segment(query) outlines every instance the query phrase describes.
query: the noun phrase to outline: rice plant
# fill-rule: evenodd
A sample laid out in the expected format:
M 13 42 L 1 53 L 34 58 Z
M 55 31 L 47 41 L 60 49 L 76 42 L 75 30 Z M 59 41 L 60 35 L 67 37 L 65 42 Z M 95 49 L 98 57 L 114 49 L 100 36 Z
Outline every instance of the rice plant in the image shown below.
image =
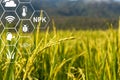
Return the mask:
M 0 55 L 0 80 L 119 80 L 120 78 L 120 71 L 119 73 L 120 67 L 119 69 L 120 63 L 119 57 L 120 49 L 119 51 L 120 45 L 120 39 L 119 41 L 120 33 L 120 29 L 118 29 L 118 31 L 111 29 L 109 29 L 105 31 L 100 30 L 96 31 L 89 31 L 91 30 L 85 31 L 60 31 L 62 30 L 56 31 L 54 21 L 52 21 L 53 25 L 53 31 L 49 31 L 49 26 L 45 32 L 40 32 L 39 27 L 41 23 L 37 26 L 35 32 L 34 30 L 34 34 L 31 34 L 31 39 L 30 43 L 32 44 L 31 46 L 27 48 L 23 48 L 18 45 L 22 43 L 27 39 L 24 38 L 19 40 L 15 47 L 11 46 L 7 46 L 2 50 L 3 46 L 1 41 L 0 44 L 0 48 L 2 51 Z M 11 57 L 9 53 L 13 55 Z M 7 55 L 5 54 L 8 53 Z

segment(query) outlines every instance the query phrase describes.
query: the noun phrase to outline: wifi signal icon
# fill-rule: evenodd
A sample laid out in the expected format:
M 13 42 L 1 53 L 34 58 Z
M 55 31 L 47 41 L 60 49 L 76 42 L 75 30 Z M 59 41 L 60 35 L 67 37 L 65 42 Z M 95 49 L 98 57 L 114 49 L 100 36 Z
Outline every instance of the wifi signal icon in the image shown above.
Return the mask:
M 5 19 L 9 22 L 7 23 L 12 23 L 15 19 L 15 17 L 13 16 L 6 16 Z

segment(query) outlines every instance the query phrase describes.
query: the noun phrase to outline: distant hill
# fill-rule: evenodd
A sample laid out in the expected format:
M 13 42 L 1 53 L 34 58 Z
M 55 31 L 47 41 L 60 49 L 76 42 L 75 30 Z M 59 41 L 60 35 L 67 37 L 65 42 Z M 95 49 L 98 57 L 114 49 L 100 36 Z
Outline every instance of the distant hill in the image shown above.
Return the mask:
M 109 24 L 110 25 L 113 24 L 113 27 L 116 28 L 118 27 L 118 19 L 120 15 L 120 1 L 110 0 L 30 0 L 33 2 L 31 2 L 34 8 L 34 9 L 39 10 L 45 10 L 48 14 L 50 18 L 50 19 L 54 19 L 57 29 L 64 29 L 62 30 L 69 29 L 77 29 L 75 30 L 84 29 L 107 29 Z M 20 15 L 21 15 L 21 13 L 17 13 Z M 50 21 L 50 25 L 51 27 L 51 23 Z
M 32 2 L 34 7 L 39 10 L 42 9 L 46 10 L 50 15 L 54 15 L 65 16 L 83 16 L 94 17 L 98 17 L 113 18 L 117 18 L 120 14 L 120 3 L 116 2 L 108 2 L 110 3 L 105 2 L 101 2 L 89 3 L 85 3 L 81 0 L 76 1 L 72 0 L 38 0 L 40 1 L 36 0 L 38 1 L 33 0 L 33 2 Z

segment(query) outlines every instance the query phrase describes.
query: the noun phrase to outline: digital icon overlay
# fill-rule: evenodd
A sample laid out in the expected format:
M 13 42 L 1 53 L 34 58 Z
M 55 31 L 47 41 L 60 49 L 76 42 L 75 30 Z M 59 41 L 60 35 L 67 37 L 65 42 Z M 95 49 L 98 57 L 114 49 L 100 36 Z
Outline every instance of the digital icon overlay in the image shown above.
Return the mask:
M 36 26 L 40 23 L 41 23 L 41 27 L 39 28 L 44 29 L 45 29 L 50 21 L 50 19 L 46 12 L 47 11 L 42 10 L 40 11 L 35 11 L 31 18 L 31 22 L 32 22 L 34 26 Z
M 14 38 L 16 37 L 11 34 L 13 33 L 7 32 L 6 38 L 8 41 L 12 41 L 13 37 Z
M 19 1 L 17 0 L 1 0 L 1 4 L 3 7 L 5 11 L 17 10 L 16 9 L 19 4 Z
M 5 28 L 15 28 L 17 25 L 19 21 L 19 18 L 15 12 L 11 11 L 6 11 L 1 18 L 1 22 L 2 22 Z
M 27 13 L 27 8 L 28 7 L 24 6 L 22 8 L 22 16 L 25 17 L 26 17 Z
M 26 24 L 24 24 L 23 27 L 23 32 L 28 32 L 30 30 L 28 28 L 30 27 Z
M 17 13 L 20 19 L 30 19 L 30 18 L 34 12 L 35 11 L 33 7 L 30 3 L 20 3 L 17 9 L 16 8 L 16 13 Z
M 5 7 L 16 7 L 18 5 L 13 1 L 15 0 L 4 0 L 3 3 L 5 3 Z
M 21 48 L 22 49 L 31 48 L 34 43 L 31 39 L 31 36 L 29 35 L 33 34 L 33 33 L 38 26 L 36 26 L 40 23 L 41 23 L 41 27 L 39 26 L 41 31 L 41 29 L 46 29 L 47 26 L 50 21 L 50 19 L 47 13 L 43 10 L 39 10 L 39 11 L 34 9 L 33 5 L 31 4 L 31 0 L 1 0 L 0 3 L 0 25 L 1 23 L 0 28 L 0 41 L 2 44 L 0 48 L 0 50 L 5 50 L 5 55 L 4 55 L 6 59 L 11 60 L 15 59 L 15 56 L 17 51 L 16 46 Z M 8 49 L 9 49 L 12 48 L 11 51 L 7 50 Z M 1 54 L 3 52 L 1 51 L 0 51 Z M 27 54 L 27 51 L 26 52 Z
M 4 30 L 1 34 L 1 38 L 3 41 L 6 47 L 7 46 L 15 46 L 19 38 L 19 36 L 18 32 L 14 29 L 4 29 Z
M 6 16 L 5 19 L 10 23 L 12 23 L 14 21 L 15 17 L 13 16 Z
M 14 59 L 14 57 L 15 53 L 11 54 L 12 53 L 8 51 L 8 53 L 6 53 L 7 57 L 7 59 Z

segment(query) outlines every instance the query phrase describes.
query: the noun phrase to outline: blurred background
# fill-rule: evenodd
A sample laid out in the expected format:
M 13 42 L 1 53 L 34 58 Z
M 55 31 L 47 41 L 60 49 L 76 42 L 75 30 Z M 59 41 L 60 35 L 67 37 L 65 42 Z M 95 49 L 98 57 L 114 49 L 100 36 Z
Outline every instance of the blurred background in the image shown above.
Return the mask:
M 77 30 L 81 29 L 85 30 L 89 29 L 93 30 L 100 29 L 104 30 L 110 28 L 107 26 L 111 25 L 115 30 L 117 28 L 119 16 L 120 14 L 120 0 L 32 0 L 32 3 L 35 9 L 37 10 L 41 10 L 41 9 L 46 11 L 52 20 L 53 18 L 56 24 L 57 29 L 65 29 L 63 30 L 69 29 L 73 29 Z

